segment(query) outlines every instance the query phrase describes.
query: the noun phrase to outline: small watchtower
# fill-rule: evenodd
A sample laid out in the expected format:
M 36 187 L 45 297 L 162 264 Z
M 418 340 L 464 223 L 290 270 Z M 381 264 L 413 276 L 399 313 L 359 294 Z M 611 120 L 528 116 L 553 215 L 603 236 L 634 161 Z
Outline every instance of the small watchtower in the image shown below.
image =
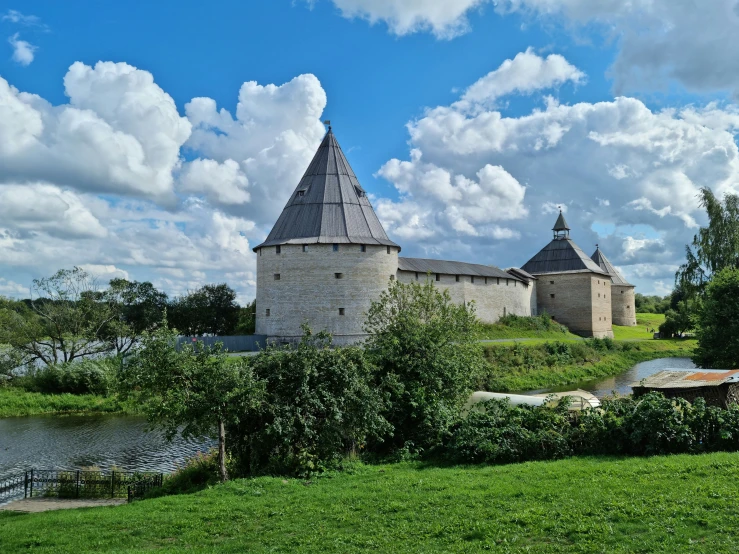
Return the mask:
M 585 336 L 592 336 L 601 338 L 612 337 L 611 281 L 609 275 L 600 268 L 570 237 L 570 229 L 561 210 L 552 229 L 553 235 L 552 241 L 520 268 L 537 277 L 537 301 L 539 314 L 545 311 L 559 322 L 569 327 L 572 332 Z

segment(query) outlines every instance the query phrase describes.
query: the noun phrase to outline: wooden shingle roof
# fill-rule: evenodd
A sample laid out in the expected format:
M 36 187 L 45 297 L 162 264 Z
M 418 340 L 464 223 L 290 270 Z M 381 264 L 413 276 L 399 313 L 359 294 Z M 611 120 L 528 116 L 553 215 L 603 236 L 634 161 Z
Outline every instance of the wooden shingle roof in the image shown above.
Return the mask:
M 389 239 L 330 127 L 301 180 L 289 199 L 280 216 L 265 241 L 254 248 L 255 252 L 259 247 L 287 244 L 335 243 L 376 244 L 401 248 Z

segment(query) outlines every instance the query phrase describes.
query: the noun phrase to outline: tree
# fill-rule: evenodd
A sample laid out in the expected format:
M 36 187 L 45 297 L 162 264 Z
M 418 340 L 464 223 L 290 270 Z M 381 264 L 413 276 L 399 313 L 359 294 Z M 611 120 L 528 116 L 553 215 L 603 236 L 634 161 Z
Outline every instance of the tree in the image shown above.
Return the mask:
M 229 335 L 234 334 L 238 322 L 240 308 L 236 301 L 236 293 L 226 283 L 215 285 L 205 285 L 199 289 L 176 299 L 170 307 L 170 321 L 177 330 L 186 335 Z
M 739 368 L 739 269 L 731 268 L 725 268 L 716 274 L 706 288 L 703 300 L 698 311 L 698 325 L 697 332 L 698 346 L 694 353 L 693 360 L 698 366 L 706 368 L 733 369 Z
M 47 365 L 68 362 L 110 351 L 112 346 L 107 339 L 105 331 L 115 314 L 98 290 L 97 281 L 81 268 L 76 267 L 71 270 L 61 269 L 51 277 L 34 280 L 31 288 L 32 296 L 29 309 L 22 301 L 10 305 L 6 302 L 1 315 L 0 343 L 10 344 L 20 356 L 24 364 L 40 361 Z
M 251 369 L 244 363 L 229 363 L 220 343 L 213 346 L 185 344 L 178 350 L 176 343 L 176 332 L 166 328 L 166 325 L 152 333 L 144 333 L 141 347 L 128 361 L 121 374 L 122 391 L 125 395 L 137 390 L 149 421 L 163 427 L 168 440 L 180 432 L 184 437 L 216 436 L 218 440 L 218 461 L 220 478 L 223 482 L 228 479 L 226 464 L 226 424 L 238 424 L 240 416 L 253 408 L 252 404 L 259 401 L 259 387 L 252 377 Z
M 120 278 L 110 280 L 109 288 L 105 293 L 105 297 L 114 313 L 106 331 L 110 342 L 118 355 L 127 353 L 133 346 L 139 342 L 143 332 L 154 330 L 164 318 L 167 304 L 167 294 L 159 291 L 149 282 L 128 281 Z
M 390 446 L 419 450 L 440 444 L 469 394 L 473 376 L 483 369 L 484 363 L 481 348 L 477 342 L 478 325 L 473 304 L 460 305 L 453 302 L 447 290 L 440 291 L 431 282 L 403 284 L 392 280 L 389 289 L 371 304 L 364 328 L 370 336 L 366 345 L 369 357 L 378 368 L 375 386 L 387 394 L 391 406 L 384 415 L 395 429 Z
M 235 332 L 238 334 L 248 335 L 252 335 L 255 333 L 256 319 L 256 298 L 246 306 L 240 308 L 238 322 Z
M 689 299 L 701 294 L 714 275 L 725 268 L 739 268 L 739 195 L 726 194 L 721 202 L 709 188 L 702 188 L 700 194 L 700 205 L 706 210 L 709 221 L 708 227 L 702 227 L 694 237 L 691 245 L 686 246 L 686 262 L 678 269 L 676 280 Z
M 381 392 L 372 386 L 373 369 L 360 346 L 331 347 L 331 336 L 324 332 L 314 335 L 304 326 L 304 334 L 297 348 L 271 346 L 250 360 L 254 375 L 265 388 L 264 402 L 233 427 L 234 451 L 247 473 L 288 473 L 306 476 L 337 464 L 353 449 L 361 450 L 368 439 L 380 440 L 392 429 L 382 415 L 385 405 Z

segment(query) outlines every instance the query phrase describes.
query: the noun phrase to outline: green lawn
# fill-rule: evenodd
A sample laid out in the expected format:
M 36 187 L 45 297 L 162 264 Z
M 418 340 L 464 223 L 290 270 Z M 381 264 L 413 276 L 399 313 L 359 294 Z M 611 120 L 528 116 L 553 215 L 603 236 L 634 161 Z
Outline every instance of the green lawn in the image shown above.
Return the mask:
M 659 329 L 659 325 L 665 321 L 665 314 L 658 314 L 636 313 L 637 326 L 633 327 L 619 326 L 613 325 L 614 337 L 617 340 L 647 340 L 653 338 L 652 328 L 656 333 Z
M 413 464 L 356 467 L 355 471 L 304 481 L 276 478 L 238 480 L 191 495 L 165 497 L 112 508 L 97 508 L 30 514 L 0 513 L 0 553 L 9 554 L 23 552 L 86 554 L 91 553 L 188 552 L 192 553 L 295 552 L 335 553 L 358 552 L 474 552 L 490 550 L 498 552 L 671 552 L 731 553 L 739 551 L 739 534 L 735 531 L 739 516 L 739 454 L 718 453 L 709 455 L 611 459 L 577 458 L 554 462 L 533 462 L 517 465 L 440 468 Z

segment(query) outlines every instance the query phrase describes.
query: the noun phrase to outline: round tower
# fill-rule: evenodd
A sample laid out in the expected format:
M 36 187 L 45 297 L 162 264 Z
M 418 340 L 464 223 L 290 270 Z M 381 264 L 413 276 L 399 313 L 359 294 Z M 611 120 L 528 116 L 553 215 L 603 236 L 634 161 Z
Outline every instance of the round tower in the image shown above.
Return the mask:
M 333 334 L 335 344 L 344 344 L 358 341 L 365 337 L 363 325 L 372 300 L 377 299 L 397 272 L 400 247 L 388 238 L 330 128 L 305 173 L 266 240 L 253 249 L 257 254 L 256 333 L 276 342 L 297 342 L 303 334 L 302 325 L 307 324 L 314 333 L 325 330 Z
M 599 265 L 604 272 L 608 273 L 611 279 L 612 321 L 614 325 L 623 326 L 636 326 L 635 297 L 635 286 L 628 283 L 603 253 L 596 244 L 596 251 L 591 257 L 593 261 Z

